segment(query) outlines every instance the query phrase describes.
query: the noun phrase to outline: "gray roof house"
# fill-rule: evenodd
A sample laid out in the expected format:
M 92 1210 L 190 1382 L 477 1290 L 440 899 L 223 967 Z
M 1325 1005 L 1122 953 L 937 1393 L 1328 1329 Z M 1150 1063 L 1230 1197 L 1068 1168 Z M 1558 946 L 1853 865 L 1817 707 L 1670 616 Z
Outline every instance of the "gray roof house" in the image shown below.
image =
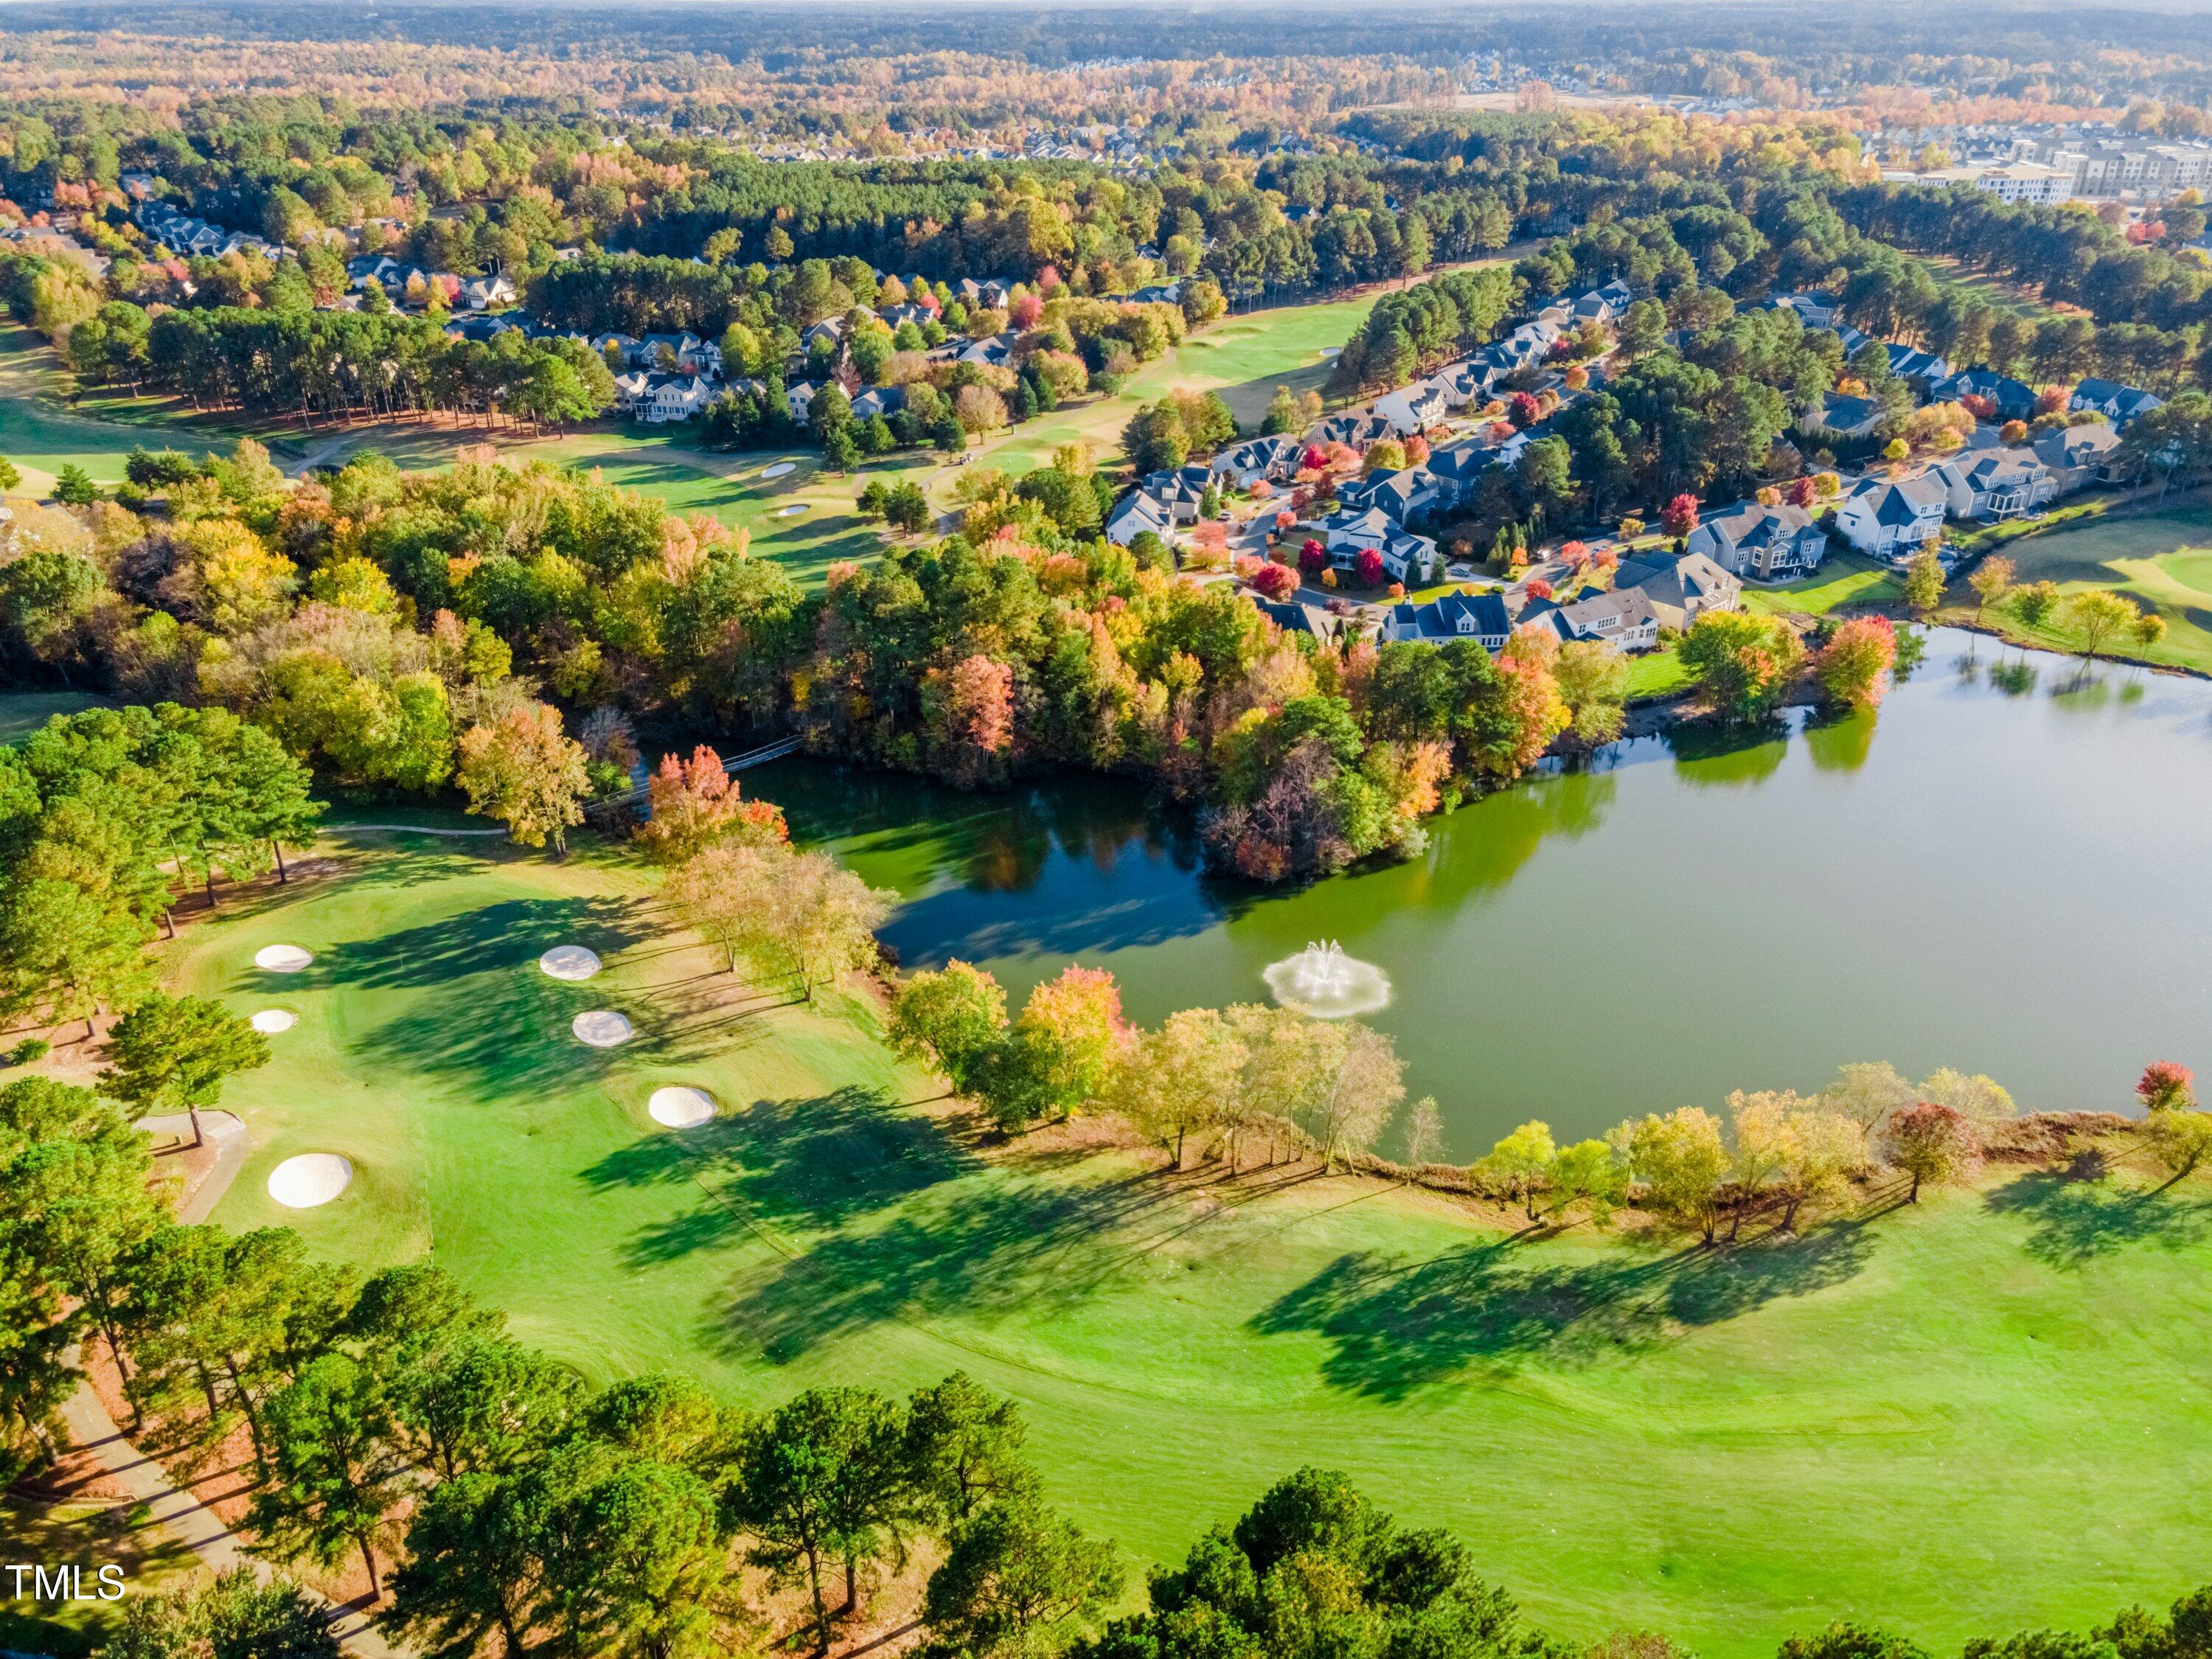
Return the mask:
M 2162 405 L 2163 400 L 2153 393 L 2112 381 L 2084 378 L 2069 398 L 2069 409 L 2075 410 L 2094 410 L 2105 414 L 2116 428 L 2123 429 L 2139 416 Z
M 1638 586 L 1591 594 L 1563 605 L 1551 600 L 1534 600 L 1521 612 L 1520 625 L 1548 629 L 1564 642 L 1594 640 L 1627 653 L 1650 649 L 1657 644 L 1658 615 L 1648 592 Z
M 1438 645 L 1453 639 L 1472 638 L 1492 653 L 1503 649 L 1512 630 L 1512 623 L 1502 599 L 1493 592 L 1473 595 L 1454 592 L 1422 605 L 1402 602 L 1389 608 L 1378 636 L 1385 643 L 1414 640 Z
M 2031 449 L 2001 448 L 1984 451 L 1936 465 L 1932 473 L 1945 487 L 1948 515 L 1960 520 L 1996 520 L 2021 516 L 2051 499 L 2056 494 L 2055 483 Z
M 1650 604 L 1659 626 L 1684 629 L 1698 616 L 1709 611 L 1731 611 L 1741 606 L 1741 582 L 1705 555 L 1686 551 L 1678 555 L 1652 553 L 1622 563 L 1614 575 L 1613 592 L 1641 590 Z
M 1931 388 L 1931 395 L 1936 401 L 1956 402 L 1968 396 L 1978 396 L 1991 401 L 2000 421 L 2030 419 L 2034 411 L 2035 394 L 2033 389 L 2022 382 L 1984 367 L 1956 374 Z
M 1159 471 L 1141 478 L 1137 487 L 1168 508 L 1176 523 L 1190 523 L 1196 519 L 1206 491 L 1213 485 L 1209 466 L 1203 463 L 1192 463 L 1177 469 Z
M 1891 373 L 1912 386 L 1924 398 L 1932 386 L 1949 378 L 1954 371 L 1946 359 L 1920 349 L 1891 342 L 1886 347 Z
M 852 413 L 856 419 L 866 420 L 879 416 L 888 417 L 902 411 L 908 398 L 905 386 L 869 386 L 852 400 Z
M 1246 440 L 1218 452 L 1212 459 L 1211 470 L 1215 478 L 1226 480 L 1243 489 L 1262 478 L 1278 482 L 1290 478 L 1297 471 L 1305 447 L 1304 441 L 1290 434 L 1277 434 Z
M 1846 491 L 1836 511 L 1836 529 L 1855 550 L 1874 557 L 1893 557 L 1911 553 L 1940 532 L 1948 504 L 1948 491 L 1944 481 L 1923 472 L 1900 480 L 1881 476 L 1863 477 Z
M 1837 296 L 1825 290 L 1804 293 L 1785 293 L 1771 296 L 1765 303 L 1768 308 L 1787 309 L 1795 313 L 1808 328 L 1824 330 L 1831 328 L 1838 319 L 1840 307 Z
M 1402 437 L 1413 435 L 1441 423 L 1451 408 L 1444 388 L 1431 381 L 1419 381 L 1378 398 L 1373 405 L 1376 415 L 1389 422 L 1395 434 Z
M 1349 411 L 1323 419 L 1304 434 L 1307 442 L 1320 445 L 1340 443 L 1362 451 L 1373 443 L 1393 434 L 1388 421 L 1370 411 Z
M 1797 418 L 1797 430 L 1809 436 L 1830 432 L 1848 440 L 1874 436 L 1888 414 L 1886 406 L 1878 401 L 1859 397 L 1831 394 L 1820 404 L 1808 408 Z
M 2065 495 L 2094 483 L 2113 484 L 2124 482 L 2125 469 L 2118 459 L 2119 434 L 2108 422 L 2095 422 L 2051 430 L 2036 438 L 2029 447 L 2051 477 L 2056 494 Z
M 1817 568 L 1826 551 L 1826 536 L 1804 509 L 1784 504 L 1770 507 L 1753 501 L 1740 501 L 1707 515 L 1686 539 L 1686 550 L 1704 555 L 1733 575 L 1768 581 L 1794 579 Z
M 1577 324 L 1592 321 L 1609 323 L 1616 319 L 1632 302 L 1633 294 L 1625 279 L 1617 277 L 1600 287 L 1591 289 L 1577 297 L 1569 307 L 1569 314 Z
M 1401 526 L 1446 506 L 1451 491 L 1425 467 L 1410 467 L 1379 471 L 1340 486 L 1336 495 L 1340 505 L 1348 511 L 1358 512 L 1371 507 L 1382 511 Z
M 1103 531 L 1108 542 L 1127 547 L 1140 534 L 1149 532 L 1165 540 L 1171 538 L 1176 521 L 1168 506 L 1140 488 L 1127 494 L 1116 504 L 1106 520 Z

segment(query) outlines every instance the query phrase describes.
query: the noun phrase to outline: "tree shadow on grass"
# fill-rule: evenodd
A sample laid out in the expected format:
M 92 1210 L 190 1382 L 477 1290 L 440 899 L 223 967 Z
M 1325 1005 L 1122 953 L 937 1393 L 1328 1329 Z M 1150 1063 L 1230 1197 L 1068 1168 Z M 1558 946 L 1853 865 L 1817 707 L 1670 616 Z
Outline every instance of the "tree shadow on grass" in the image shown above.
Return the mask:
M 1334 1344 L 1322 1372 L 1329 1387 L 1393 1401 L 1473 1371 L 1500 1374 L 1538 1359 L 1559 1368 L 1589 1364 L 1613 1353 L 1641 1352 L 1670 1340 L 1684 1328 L 1722 1323 L 1784 1297 L 1805 1295 L 1849 1279 L 1863 1269 L 1872 1239 L 1858 1224 L 1841 1224 L 1809 1235 L 1716 1250 L 1692 1248 L 1663 1257 L 1568 1264 L 1536 1260 L 1515 1241 L 1489 1242 L 1412 1265 L 1370 1252 L 1348 1253 L 1254 1318 L 1253 1328 L 1266 1334 L 1314 1333 Z
M 479 974 L 536 972 L 538 957 L 556 944 L 585 944 L 605 957 L 644 937 L 626 900 L 574 896 L 559 898 L 507 900 L 370 939 L 343 942 L 325 949 L 293 982 L 319 988 L 394 988 L 432 986 Z
M 2028 1171 L 1986 1195 L 1984 1204 L 1993 1212 L 2022 1217 L 2029 1225 L 2026 1248 L 2031 1257 L 2058 1269 L 2077 1270 L 2127 1247 L 2141 1244 L 2173 1251 L 2212 1237 L 2212 1203 L 2172 1192 L 2124 1188 L 2060 1170 Z
M 1167 1223 L 1170 1237 L 1188 1217 L 1188 1207 L 1175 1201 L 1182 1185 L 1149 1172 L 1073 1184 L 1062 1180 L 993 1184 L 965 1183 L 915 1199 L 874 1225 L 856 1225 L 821 1241 L 730 1301 L 708 1335 L 730 1352 L 762 1354 L 775 1364 L 787 1363 L 819 1346 L 896 1319 L 988 1319 L 1017 1312 L 1043 1316 L 1079 1306 L 1148 1259 L 1140 1237 L 1146 1224 Z
M 631 1254 L 641 1263 L 665 1262 L 720 1243 L 756 1221 L 778 1230 L 811 1232 L 841 1227 L 968 1171 L 975 1163 L 927 1119 L 902 1111 L 874 1089 L 849 1085 L 815 1097 L 764 1100 L 680 1133 L 650 1135 L 610 1155 L 581 1173 L 586 1184 L 599 1189 L 697 1183 L 706 1196 L 696 1212 L 648 1228 L 632 1243 Z

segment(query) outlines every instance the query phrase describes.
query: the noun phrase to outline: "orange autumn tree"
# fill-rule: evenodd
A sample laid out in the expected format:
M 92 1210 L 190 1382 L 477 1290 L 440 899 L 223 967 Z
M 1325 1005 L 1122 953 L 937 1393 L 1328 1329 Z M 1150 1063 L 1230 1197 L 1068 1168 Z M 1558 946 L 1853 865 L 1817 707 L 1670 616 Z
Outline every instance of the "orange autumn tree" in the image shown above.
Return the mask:
M 757 847 L 786 842 L 788 830 L 781 808 L 769 801 L 743 799 L 738 779 L 726 771 L 717 750 L 700 744 L 687 760 L 672 751 L 665 756 L 648 783 L 649 819 L 637 828 L 634 838 L 654 863 L 678 865 L 711 846 L 722 842 Z

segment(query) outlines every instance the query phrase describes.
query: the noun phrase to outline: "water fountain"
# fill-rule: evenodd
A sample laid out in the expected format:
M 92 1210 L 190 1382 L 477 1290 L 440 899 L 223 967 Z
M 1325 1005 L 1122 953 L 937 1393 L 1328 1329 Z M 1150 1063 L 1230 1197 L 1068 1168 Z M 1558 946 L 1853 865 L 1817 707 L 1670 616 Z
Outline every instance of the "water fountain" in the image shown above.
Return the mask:
M 1310 942 L 1304 951 L 1269 965 L 1262 974 L 1277 1002 L 1322 1018 L 1345 1018 L 1380 1009 L 1390 1000 L 1390 985 L 1387 975 L 1374 964 L 1347 956 L 1336 940 Z

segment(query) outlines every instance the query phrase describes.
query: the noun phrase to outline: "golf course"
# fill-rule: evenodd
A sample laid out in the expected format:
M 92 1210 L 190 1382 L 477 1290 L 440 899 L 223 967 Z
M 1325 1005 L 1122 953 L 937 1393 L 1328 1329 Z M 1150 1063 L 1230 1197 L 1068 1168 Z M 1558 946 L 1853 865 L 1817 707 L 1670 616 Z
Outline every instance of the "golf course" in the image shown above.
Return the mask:
M 2166 619 L 2163 639 L 2146 648 L 2131 637 L 2106 641 L 2107 653 L 2212 674 L 2212 508 L 2180 504 L 2170 508 L 2087 515 L 2011 541 L 1997 550 L 2014 562 L 2016 584 L 2054 581 L 2063 596 L 2098 588 L 2117 591 Z M 2016 641 L 2079 652 L 2085 643 L 2069 622 L 2063 605 L 2044 627 L 2030 629 L 2011 614 L 1990 613 L 1988 619 Z
M 125 458 L 133 448 L 221 449 L 244 435 L 267 445 L 277 464 L 295 473 L 374 449 L 410 468 L 447 465 L 458 447 L 491 442 L 504 456 L 601 471 L 609 482 L 655 498 L 678 514 L 706 514 L 749 532 L 753 551 L 776 558 L 811 585 L 836 561 L 869 557 L 884 545 L 879 530 L 858 516 L 854 500 L 866 482 L 921 483 L 940 510 L 951 507 L 952 460 L 929 451 L 903 451 L 848 477 L 823 471 L 813 449 L 733 453 L 705 449 L 683 424 L 654 428 L 609 422 L 561 436 L 445 424 L 362 425 L 307 430 L 240 418 L 195 416 L 181 400 L 100 393 L 72 408 L 66 397 L 72 380 L 52 348 L 26 327 L 0 327 L 0 452 L 22 471 L 26 493 L 45 495 L 60 466 L 77 465 L 104 486 L 122 482 Z M 1139 407 L 1176 389 L 1220 392 L 1247 429 L 1255 428 L 1278 386 L 1317 390 L 1328 374 L 1328 356 L 1355 330 L 1372 301 L 1365 298 L 1270 308 L 1224 318 L 1134 374 L 1116 394 L 1083 401 L 982 441 L 967 453 L 969 462 L 1019 474 L 1047 463 L 1059 445 L 1087 441 L 1103 461 L 1117 455 L 1122 428 Z M 783 460 L 797 465 L 772 479 L 763 473 Z
M 777 979 L 736 980 L 670 915 L 629 848 L 588 836 L 562 862 L 450 832 L 481 823 L 417 807 L 335 828 L 287 884 L 228 890 L 164 950 L 167 980 L 246 1013 L 289 1012 L 269 1066 L 234 1080 L 223 1101 L 249 1127 L 248 1159 L 214 1218 L 230 1228 L 294 1224 L 319 1252 L 362 1267 L 430 1259 L 593 1379 L 664 1366 L 763 1405 L 814 1382 L 908 1389 L 957 1368 L 1021 1401 L 1052 1500 L 1144 1561 L 1164 1560 L 1299 1464 L 1340 1467 L 1411 1522 L 1449 1524 L 1545 1626 L 1575 1642 L 1645 1627 L 1727 1659 L 1849 1614 L 1910 1634 L 1935 1650 L 2024 1623 L 2083 1626 L 2134 1600 L 2162 1605 L 2204 1577 L 2192 1521 L 2212 1468 L 2202 1380 L 2212 1361 L 2212 1199 L 2199 1177 L 2164 1192 L 2124 1141 L 2108 1181 L 1998 1164 L 1977 1185 L 1906 1205 L 1888 1188 L 1804 1234 L 1710 1251 L 1589 1231 L 1516 1239 L 1507 1214 L 1307 1165 L 1170 1174 L 1083 1119 L 1000 1146 L 981 1138 L 939 1083 L 891 1057 L 866 994 L 799 1000 Z M 315 1153 L 343 1158 L 351 1178 L 327 1203 L 289 1209 L 268 1194 L 279 1164 Z M 717 1114 L 699 1127 L 665 1128 L 648 1105 L 665 1089 L 703 1091 Z M 578 1040 L 580 1014 L 622 1014 L 634 1035 L 608 1048 Z M 605 964 L 587 979 L 554 978 L 541 957 L 581 945 Z

